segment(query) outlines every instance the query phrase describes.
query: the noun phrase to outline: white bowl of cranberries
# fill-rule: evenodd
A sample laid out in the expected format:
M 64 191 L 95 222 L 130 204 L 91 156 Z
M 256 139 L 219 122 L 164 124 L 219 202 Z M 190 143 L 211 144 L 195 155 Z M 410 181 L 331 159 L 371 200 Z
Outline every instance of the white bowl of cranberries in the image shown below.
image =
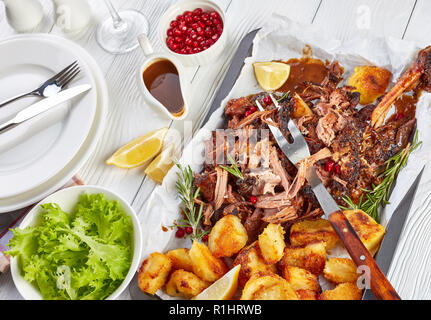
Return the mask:
M 173 5 L 165 12 L 160 21 L 158 29 L 158 35 L 164 49 L 172 54 L 182 62 L 186 66 L 190 66 L 203 65 L 207 64 L 219 56 L 225 45 L 227 36 L 225 30 L 225 17 L 223 12 L 218 5 L 211 1 L 207 0 L 182 0 Z

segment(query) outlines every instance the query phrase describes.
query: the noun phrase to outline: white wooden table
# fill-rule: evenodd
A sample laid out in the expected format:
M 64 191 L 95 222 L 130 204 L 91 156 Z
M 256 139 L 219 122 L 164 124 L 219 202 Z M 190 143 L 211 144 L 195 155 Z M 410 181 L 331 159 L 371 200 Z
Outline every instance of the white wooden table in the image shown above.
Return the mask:
M 294 20 L 320 25 L 321 30 L 343 40 L 359 35 L 387 35 L 416 41 L 423 46 L 431 44 L 430 0 L 215 0 L 226 12 L 227 20 L 226 29 L 229 33 L 229 43 L 220 59 L 208 66 L 195 67 L 189 70 L 191 84 L 195 93 L 191 102 L 191 111 L 188 120 L 193 120 L 193 131 L 199 128 L 236 49 L 243 36 L 268 22 L 273 11 L 285 15 Z M 145 104 L 135 81 L 136 71 L 144 59 L 140 49 L 125 55 L 111 55 L 99 47 L 96 41 L 93 27 L 81 37 L 74 40 L 88 50 L 96 59 L 103 71 L 109 88 L 110 100 L 109 112 L 105 131 L 93 155 L 77 174 L 85 183 L 105 186 L 118 192 L 128 200 L 140 215 L 145 215 L 144 206 L 155 185 L 151 180 L 146 178 L 142 169 L 124 170 L 105 165 L 104 160 L 121 145 L 146 132 L 165 126 L 183 131 L 183 123 L 170 121 L 159 117 L 149 106 Z M 431 192 L 429 186 L 431 182 L 431 166 L 427 166 L 419 190 L 403 232 L 389 274 L 389 278 L 403 299 L 431 299 L 431 224 Z M 156 34 L 156 27 L 159 18 L 175 0 L 112 0 L 118 9 L 133 8 L 145 13 L 150 23 L 149 38 L 156 51 L 161 49 Z M 10 274 L 0 275 L 0 299 L 21 299 L 14 286 Z M 92 7 L 95 22 L 107 16 L 108 12 L 102 0 L 88 0 Z M 0 1 L 0 40 L 5 37 L 14 33 L 5 20 L 3 5 Z M 54 26 L 50 33 L 62 35 L 61 31 Z M 127 289 L 121 298 L 130 298 Z

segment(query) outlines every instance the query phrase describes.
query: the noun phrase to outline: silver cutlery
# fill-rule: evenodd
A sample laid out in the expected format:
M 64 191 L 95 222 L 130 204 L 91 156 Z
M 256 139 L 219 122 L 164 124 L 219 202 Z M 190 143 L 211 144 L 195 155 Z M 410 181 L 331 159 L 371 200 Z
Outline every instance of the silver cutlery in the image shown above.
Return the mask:
M 315 168 L 312 165 L 307 172 L 307 179 L 313 191 L 327 218 L 343 243 L 346 249 L 357 266 L 365 266 L 369 269 L 370 282 L 372 291 L 378 299 L 391 300 L 400 300 L 400 298 L 379 267 L 350 224 L 338 205 L 327 190 L 317 175 Z M 289 160 L 295 165 L 310 156 L 309 148 L 303 135 L 292 119 L 289 119 L 288 126 L 293 142 L 289 143 L 279 128 L 269 125 L 271 131 L 280 148 Z M 270 96 L 275 106 L 280 109 L 278 102 L 271 93 Z M 265 111 L 262 106 L 256 99 L 256 105 L 260 111 Z
M 40 114 L 45 112 L 54 107 L 79 95 L 91 89 L 91 85 L 87 84 L 79 85 L 69 89 L 64 90 L 50 97 L 44 99 L 24 109 L 16 114 L 15 117 L 8 121 L 0 124 L 0 133 L 4 132 L 14 127 L 19 124 L 24 122 Z
M 39 87 L 33 91 L 15 96 L 0 103 L 0 108 L 10 103 L 25 97 L 31 96 L 44 97 L 49 97 L 59 92 L 67 85 L 80 73 L 80 69 L 77 60 L 52 77 L 46 81 Z

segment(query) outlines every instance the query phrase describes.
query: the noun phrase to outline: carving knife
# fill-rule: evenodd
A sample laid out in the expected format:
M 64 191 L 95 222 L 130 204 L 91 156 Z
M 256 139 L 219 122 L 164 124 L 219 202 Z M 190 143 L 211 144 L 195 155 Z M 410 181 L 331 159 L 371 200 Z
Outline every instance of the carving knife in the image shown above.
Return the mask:
M 0 125 L 0 133 L 4 132 L 36 116 L 49 110 L 54 107 L 79 95 L 91 89 L 91 85 L 87 84 L 83 84 L 62 91 L 53 96 L 44 99 L 31 105 L 17 113 L 12 119 L 1 124 Z

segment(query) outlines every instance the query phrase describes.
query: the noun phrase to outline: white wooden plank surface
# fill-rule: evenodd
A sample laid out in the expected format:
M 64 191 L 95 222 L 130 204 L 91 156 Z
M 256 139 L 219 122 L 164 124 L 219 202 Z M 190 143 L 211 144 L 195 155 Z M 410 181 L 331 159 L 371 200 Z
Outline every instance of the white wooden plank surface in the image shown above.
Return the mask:
M 315 23 L 322 27 L 322 32 L 327 32 L 340 39 L 349 39 L 356 36 L 379 35 L 387 35 L 419 41 L 424 45 L 431 42 L 431 32 L 428 15 L 431 8 L 430 0 L 304 0 L 218 0 L 219 5 L 226 11 L 229 43 L 220 59 L 209 66 L 196 67 L 189 70 L 191 84 L 195 93 L 191 102 L 191 117 L 194 131 L 199 127 L 238 45 L 244 35 L 268 22 L 273 12 L 284 14 L 294 20 Z M 109 88 L 111 101 L 106 130 L 92 157 L 77 174 L 87 183 L 103 185 L 115 190 L 124 196 L 140 214 L 146 214 L 142 210 L 148 197 L 155 185 L 150 179 L 146 179 L 142 169 L 124 170 L 106 166 L 103 161 L 121 145 L 150 130 L 165 126 L 169 126 L 182 132 L 182 122 L 174 122 L 161 118 L 149 107 L 145 104 L 137 86 L 136 73 L 144 58 L 139 49 L 127 55 L 116 56 L 107 53 L 99 47 L 95 40 L 94 26 L 79 38 L 73 39 L 87 49 L 96 59 L 104 72 Z M 427 185 L 431 179 L 431 168 L 427 168 L 419 189 L 420 195 L 416 199 L 397 251 L 389 276 L 403 298 L 427 299 L 431 297 L 431 276 L 429 272 L 431 264 L 431 235 L 427 232 L 430 222 L 430 194 L 427 190 Z M 157 20 L 175 0 L 112 0 L 118 8 L 134 8 L 144 13 L 150 21 L 150 30 L 149 37 L 156 51 L 161 49 L 156 34 Z M 13 285 L 9 274 L 0 276 L 0 299 L 16 299 L 21 298 Z M 107 16 L 107 11 L 102 0 L 90 0 L 95 21 Z M 2 5 L 0 2 L 0 39 L 13 33 L 5 21 Z M 62 34 L 56 26 L 51 33 Z M 129 298 L 127 290 L 121 298 Z

